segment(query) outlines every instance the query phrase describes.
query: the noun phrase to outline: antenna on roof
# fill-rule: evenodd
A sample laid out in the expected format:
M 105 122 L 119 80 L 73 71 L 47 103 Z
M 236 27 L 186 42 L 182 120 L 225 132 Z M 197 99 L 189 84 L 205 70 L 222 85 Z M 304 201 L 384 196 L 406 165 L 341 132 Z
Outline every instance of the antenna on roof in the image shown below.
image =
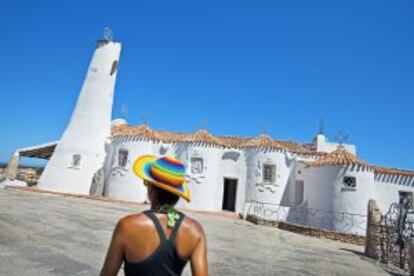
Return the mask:
M 140 117 L 142 124 L 147 125 L 149 125 L 149 123 L 152 119 L 150 115 L 146 114 L 144 114 Z
M 319 123 L 319 127 L 318 134 L 323 135 L 325 131 L 325 124 L 323 119 L 321 118 Z
M 111 41 L 113 41 L 113 33 L 112 29 L 108 27 L 104 27 L 103 32 L 103 36 L 104 40 Z
M 262 122 L 259 126 L 259 129 L 260 135 L 268 135 L 269 129 L 269 127 L 267 123 L 266 122 Z
M 338 144 L 339 142 L 339 147 L 343 147 L 343 145 L 346 141 L 347 142 L 349 135 L 345 132 L 347 131 L 341 130 L 339 131 L 338 132 L 334 134 L 334 142 L 335 140 Z
M 200 124 L 200 129 L 207 130 L 208 125 L 209 121 L 209 119 L 207 118 L 202 118 L 200 121 L 199 126 Z
M 129 112 L 129 108 L 127 104 L 122 104 L 121 109 L 121 117 L 125 120 L 129 119 L 128 118 Z

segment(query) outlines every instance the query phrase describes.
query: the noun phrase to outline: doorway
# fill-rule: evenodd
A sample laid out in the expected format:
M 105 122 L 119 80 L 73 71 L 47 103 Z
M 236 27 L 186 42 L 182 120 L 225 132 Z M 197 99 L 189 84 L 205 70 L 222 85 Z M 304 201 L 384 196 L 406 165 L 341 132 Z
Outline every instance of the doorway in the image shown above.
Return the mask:
M 222 209 L 225 210 L 234 212 L 235 210 L 236 203 L 237 187 L 238 179 L 224 178 L 224 187 L 223 198 Z

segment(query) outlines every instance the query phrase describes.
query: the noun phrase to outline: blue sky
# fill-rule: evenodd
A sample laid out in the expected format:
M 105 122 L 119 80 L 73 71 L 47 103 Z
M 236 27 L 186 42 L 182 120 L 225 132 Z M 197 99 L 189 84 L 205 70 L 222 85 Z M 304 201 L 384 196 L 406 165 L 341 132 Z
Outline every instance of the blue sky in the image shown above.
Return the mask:
M 0 77 L 1 106 L 0 111 L 0 161 L 7 161 L 15 149 L 58 139 L 68 122 L 94 48 L 94 41 L 101 37 L 104 25 L 113 28 L 115 38 L 124 44 L 114 101 L 114 117 L 120 117 L 123 104 L 128 106 L 130 124 L 139 124 L 143 115 L 151 117 L 150 124 L 153 128 L 177 131 L 195 131 L 208 121 L 207 128 L 213 134 L 257 136 L 264 127 L 273 138 L 310 142 L 317 131 L 320 118 L 324 118 L 326 135 L 332 139 L 335 133 L 344 129 L 349 135 L 348 142 L 357 144 L 359 156 L 373 164 L 414 169 L 414 34 L 414 1 L 157 1 L 32 1 L 4 1 L 0 1 L 0 19 L 2 66 Z

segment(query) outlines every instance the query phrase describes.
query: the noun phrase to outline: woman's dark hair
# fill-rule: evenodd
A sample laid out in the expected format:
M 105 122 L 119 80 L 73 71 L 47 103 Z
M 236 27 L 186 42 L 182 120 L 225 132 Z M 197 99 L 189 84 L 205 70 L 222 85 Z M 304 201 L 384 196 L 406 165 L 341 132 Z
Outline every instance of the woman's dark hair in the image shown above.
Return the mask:
M 154 185 L 153 184 L 151 188 L 155 191 L 155 193 L 158 201 L 161 205 L 163 204 L 174 205 L 178 202 L 179 198 L 180 197 L 169 192 Z

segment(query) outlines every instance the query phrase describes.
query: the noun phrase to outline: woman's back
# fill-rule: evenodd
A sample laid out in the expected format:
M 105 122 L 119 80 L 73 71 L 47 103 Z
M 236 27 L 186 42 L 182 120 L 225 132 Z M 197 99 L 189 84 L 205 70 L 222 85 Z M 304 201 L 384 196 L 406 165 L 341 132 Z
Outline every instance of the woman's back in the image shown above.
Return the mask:
M 151 209 L 161 212 L 147 211 L 141 214 L 133 215 L 122 218 L 118 223 L 114 231 L 109 249 L 100 275 L 108 276 L 117 275 L 123 261 L 125 264 L 125 275 L 180 275 L 187 261 L 190 260 L 193 275 L 204 276 L 208 274 L 207 261 L 207 246 L 204 232 L 200 224 L 194 220 L 178 213 L 174 207 L 180 198 L 190 201 L 190 192 L 185 181 L 185 165 L 179 160 L 170 156 L 165 156 L 160 158 L 150 155 L 144 155 L 136 159 L 132 168 L 135 174 L 143 180 L 148 192 L 148 198 L 151 203 Z
M 164 214 L 156 213 L 152 211 L 145 211 L 145 212 L 128 216 L 121 219 L 116 226 L 109 251 L 101 275 L 117 275 L 110 273 L 112 267 L 116 269 L 115 265 L 119 265 L 124 262 L 125 275 L 160 275 L 180 275 L 188 260 L 191 263 L 193 275 L 207 275 L 202 271 L 207 271 L 206 254 L 206 243 L 204 233 L 199 223 L 181 213 L 173 228 L 167 228 L 167 216 Z M 112 265 L 112 259 L 118 259 L 121 258 L 119 264 Z M 116 253 L 116 249 L 111 250 L 111 247 L 117 247 L 120 252 Z M 108 270 L 108 274 L 104 273 Z
M 172 229 L 163 229 L 159 219 L 154 212 L 150 211 L 143 212 L 152 222 L 155 228 L 158 239 L 157 243 L 155 238 L 153 228 L 145 235 L 148 239 L 145 243 L 141 244 L 142 239 L 138 239 L 134 242 L 133 240 L 130 246 L 127 245 L 124 263 L 125 276 L 138 275 L 152 275 L 157 276 L 170 275 L 172 276 L 181 275 L 182 271 L 188 260 L 179 255 L 177 251 L 175 240 L 178 231 L 184 219 L 184 214 L 179 213 L 179 218 Z M 146 247 L 147 250 L 140 250 Z M 183 247 L 181 251 L 186 251 Z

